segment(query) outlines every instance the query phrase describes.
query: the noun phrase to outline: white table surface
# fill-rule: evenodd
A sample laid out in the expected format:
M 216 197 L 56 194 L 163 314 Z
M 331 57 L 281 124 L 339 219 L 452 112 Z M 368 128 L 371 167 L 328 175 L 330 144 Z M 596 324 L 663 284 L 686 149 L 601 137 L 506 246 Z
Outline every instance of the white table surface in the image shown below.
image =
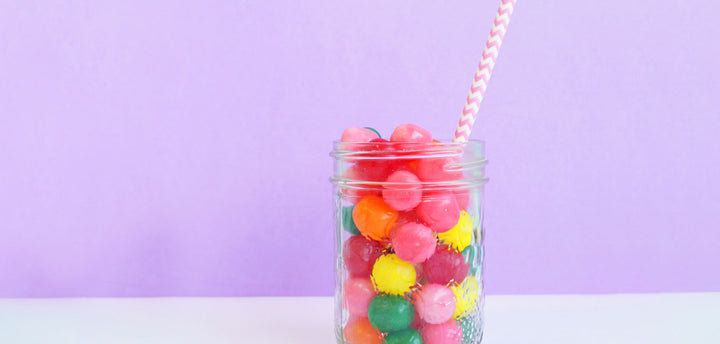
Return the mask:
M 334 343 L 332 324 L 332 299 L 328 297 L 296 298 L 267 297 L 263 298 L 122 298 L 48 299 L 0 299 L 0 344 L 51 343 L 96 344 L 103 343 L 224 343 L 243 344 Z M 484 344 L 589 343 L 617 344 L 670 343 L 720 343 L 720 293 L 669 294 L 502 296 L 488 296 L 486 300 L 487 327 Z

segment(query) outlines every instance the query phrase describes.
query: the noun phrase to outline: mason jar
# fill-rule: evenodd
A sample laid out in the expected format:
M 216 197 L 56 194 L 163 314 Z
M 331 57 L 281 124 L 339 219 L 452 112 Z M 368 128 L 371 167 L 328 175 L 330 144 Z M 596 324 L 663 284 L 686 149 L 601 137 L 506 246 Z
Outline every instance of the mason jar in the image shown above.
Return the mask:
M 487 180 L 485 172 L 484 142 L 448 143 L 435 141 L 431 143 L 366 142 L 335 142 L 331 155 L 334 160 L 333 183 L 336 225 L 335 238 L 335 332 L 338 343 L 364 344 L 369 343 L 480 343 L 483 332 L 483 187 Z

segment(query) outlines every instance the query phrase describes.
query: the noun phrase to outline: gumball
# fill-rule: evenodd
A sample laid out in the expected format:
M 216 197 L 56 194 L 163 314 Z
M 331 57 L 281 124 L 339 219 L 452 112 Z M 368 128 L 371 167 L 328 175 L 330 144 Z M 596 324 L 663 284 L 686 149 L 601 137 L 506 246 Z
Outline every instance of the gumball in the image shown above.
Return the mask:
M 413 209 L 421 202 L 422 194 L 422 186 L 419 179 L 411 172 L 401 170 L 393 173 L 388 177 L 385 184 L 383 184 L 383 189 L 382 193 L 384 201 L 392 208 L 399 211 L 404 211 Z M 403 183 L 401 184 L 394 184 L 396 183 Z
M 368 318 L 360 318 L 348 322 L 348 323 L 343 330 L 344 339 L 351 344 L 382 344 L 383 338 L 381 333 L 373 327 Z
M 460 211 L 454 193 L 447 191 L 438 191 L 427 193 L 424 197 L 421 203 L 417 206 L 416 211 L 419 217 L 422 221 L 436 232 L 441 233 L 449 230 L 458 223 L 460 216 Z
M 377 258 L 381 256 L 384 248 L 382 244 L 372 240 L 369 240 L 362 236 L 352 236 L 344 243 L 342 252 L 343 256 L 343 261 L 347 270 L 351 275 L 359 277 L 369 277 Z
M 402 124 L 396 128 L 393 132 L 391 136 L 390 141 L 394 142 L 413 143 L 432 143 L 432 136 L 430 132 L 416 125 L 412 124 Z
M 358 184 L 360 185 L 353 185 L 353 187 L 342 187 L 341 190 L 344 199 L 354 204 L 358 203 L 362 198 L 369 196 L 380 196 L 380 190 L 370 185 Z M 352 166 L 346 170 L 343 175 L 343 179 L 354 182 L 365 181 L 365 178 L 358 173 L 356 166 Z
M 351 206 L 347 207 L 343 207 L 341 213 L 342 221 L 342 225 L 343 229 L 353 235 L 359 235 L 360 233 L 352 218 L 352 213 L 355 206 Z
M 361 234 L 371 239 L 380 241 L 387 238 L 391 231 L 395 226 L 398 216 L 398 212 L 387 205 L 381 198 L 373 196 L 368 196 L 358 202 L 353 211 L 353 219 Z
M 431 229 L 421 224 L 415 223 L 408 223 L 396 229 L 392 238 L 392 245 L 396 254 L 401 259 L 413 263 L 422 263 L 434 253 L 437 242 L 434 234 Z
M 459 253 L 445 246 L 438 246 L 434 254 L 428 260 L 423 263 L 423 271 L 426 279 L 431 283 L 446 285 L 452 282 L 459 283 L 466 277 L 469 271 L 469 266 L 465 261 L 464 257 Z
M 394 159 L 389 159 L 390 155 L 395 149 L 392 145 L 388 144 L 387 140 L 379 138 L 370 141 L 370 144 L 364 145 L 359 149 L 368 152 L 361 158 L 356 159 L 356 167 L 358 172 L 365 180 L 372 181 L 385 181 L 394 170 L 398 166 L 403 163 Z
M 341 142 L 348 142 L 359 143 L 370 142 L 371 140 L 379 138 L 379 135 L 376 131 L 365 128 L 349 127 L 343 133 L 341 137 Z
M 421 344 L 423 343 L 421 335 L 414 329 L 411 328 L 399 331 L 390 333 L 385 337 L 385 344 Z
M 410 263 L 400 259 L 394 254 L 387 254 L 379 257 L 376 261 L 372 269 L 372 280 L 376 289 L 381 292 L 396 295 L 401 295 L 410 292 L 410 288 L 416 283 L 416 274 L 414 266 Z
M 398 220 L 397 221 L 396 226 L 399 227 L 407 223 L 418 223 L 420 222 L 417 216 L 417 213 L 413 210 L 409 210 L 411 211 L 407 211 L 399 212 Z
M 468 312 L 473 310 L 477 301 L 479 293 L 479 285 L 475 278 L 469 275 L 460 285 L 455 285 L 450 287 L 457 301 L 456 304 L 456 308 L 453 314 L 453 318 L 458 319 L 467 315 Z
M 446 232 L 438 233 L 438 237 L 441 242 L 448 245 L 456 250 L 461 251 L 471 244 L 473 229 L 473 219 L 466 211 L 462 211 L 459 219 L 456 225 Z
M 439 324 L 427 324 L 422 330 L 423 340 L 424 344 L 460 344 L 462 339 L 462 330 L 456 322 L 455 320 L 447 320 L 449 321 Z
M 351 277 L 343 282 L 343 307 L 352 315 L 363 317 L 367 317 L 368 307 L 375 293 L 374 288 L 370 279 L 366 278 Z
M 413 320 L 415 309 L 411 302 L 400 296 L 396 295 L 378 294 L 372 298 L 367 312 L 371 324 L 381 332 L 390 332 L 403 330 L 409 327 Z
M 462 178 L 462 172 L 458 167 L 452 165 L 457 164 L 458 160 L 455 158 L 444 157 L 440 158 L 427 158 L 419 159 L 417 166 L 417 177 L 423 181 L 430 182 L 450 181 L 454 181 Z
M 451 289 L 444 285 L 430 283 L 425 285 L 414 295 L 413 300 L 419 315 L 426 323 L 433 324 L 437 324 L 445 322 L 451 318 L 456 308 L 456 304 L 455 295 Z

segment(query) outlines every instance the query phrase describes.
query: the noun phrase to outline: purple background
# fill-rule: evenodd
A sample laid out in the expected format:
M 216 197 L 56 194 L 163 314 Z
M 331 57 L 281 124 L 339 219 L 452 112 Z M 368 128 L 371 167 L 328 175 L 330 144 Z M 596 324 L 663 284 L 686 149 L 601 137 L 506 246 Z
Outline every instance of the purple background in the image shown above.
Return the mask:
M 332 233 L 329 149 L 346 126 L 374 126 L 387 136 L 396 124 L 412 121 L 447 139 L 452 135 L 498 1 L 240 1 L 117 1 L 113 4 L 94 1 L 0 1 L 0 297 L 47 296 L 136 296 L 329 295 L 332 290 Z M 520 1 L 472 137 L 487 140 L 490 182 L 487 186 L 487 290 L 491 293 L 585 293 L 681 291 L 720 291 L 720 94 L 718 1 L 652 1 Z

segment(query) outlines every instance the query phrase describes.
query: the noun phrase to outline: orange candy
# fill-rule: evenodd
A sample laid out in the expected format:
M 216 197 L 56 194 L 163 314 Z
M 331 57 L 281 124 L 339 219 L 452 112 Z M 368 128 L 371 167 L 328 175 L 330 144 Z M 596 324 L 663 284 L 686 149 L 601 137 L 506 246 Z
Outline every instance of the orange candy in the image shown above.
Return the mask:
M 397 211 L 393 209 L 384 202 L 382 198 L 375 196 L 367 196 L 360 200 L 354 208 L 352 216 L 355 223 L 362 235 L 371 239 L 379 241 L 387 239 L 390 233 L 395 226 L 399 215 Z
M 355 320 L 350 320 L 343 330 L 343 333 L 345 340 L 352 344 L 382 344 L 382 336 L 380 332 L 372 326 L 368 318 L 366 317 Z

